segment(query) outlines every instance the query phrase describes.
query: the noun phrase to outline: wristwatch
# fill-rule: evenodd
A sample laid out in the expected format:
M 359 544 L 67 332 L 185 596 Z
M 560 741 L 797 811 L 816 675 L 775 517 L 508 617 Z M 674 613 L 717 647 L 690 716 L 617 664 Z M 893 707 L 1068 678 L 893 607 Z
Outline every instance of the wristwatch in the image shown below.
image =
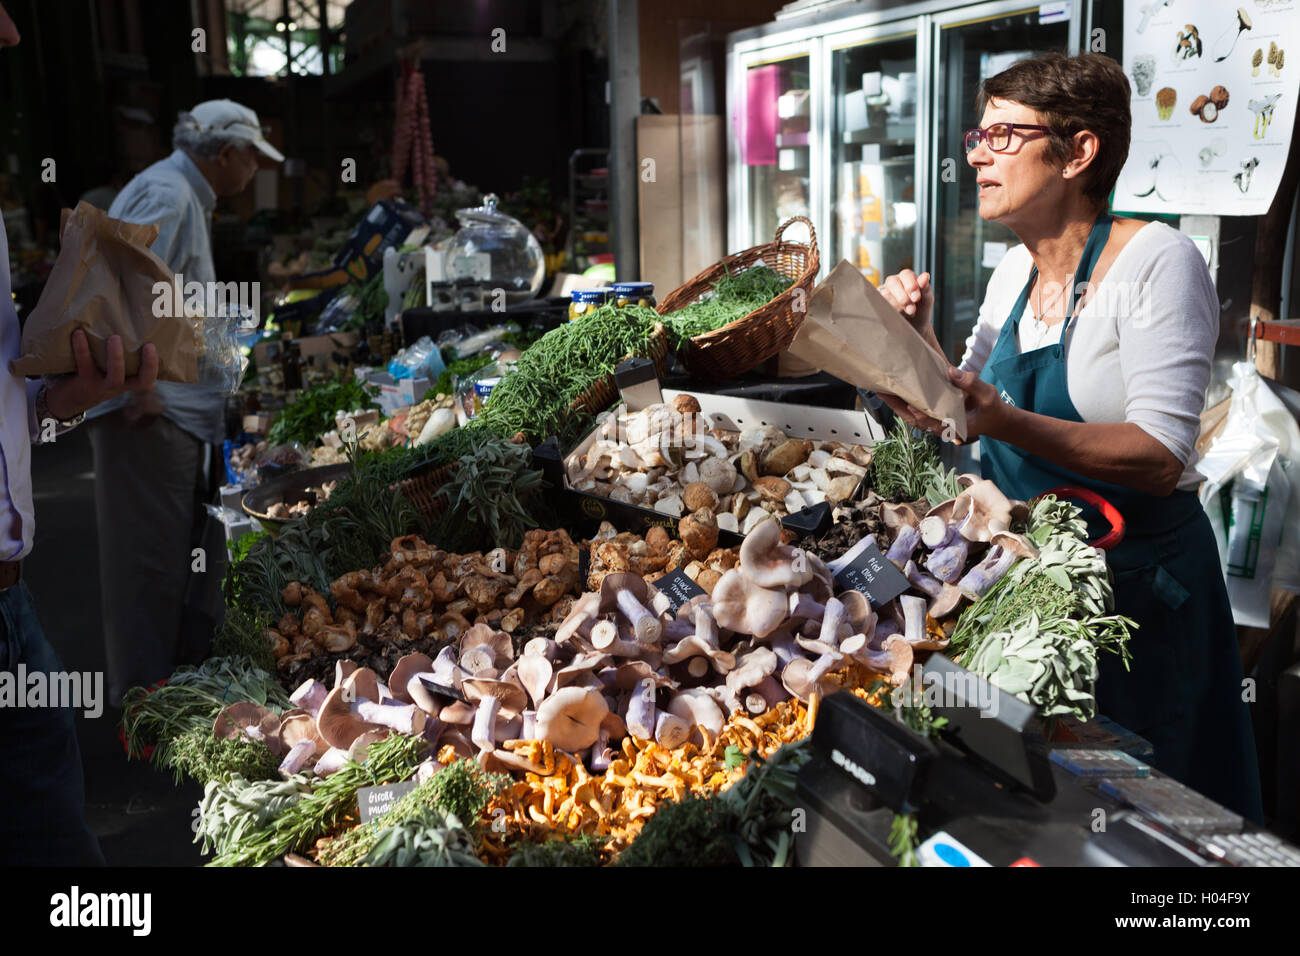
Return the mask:
M 59 419 L 53 416 L 48 407 L 47 400 L 48 386 L 43 383 L 37 391 L 34 402 L 36 416 L 38 427 L 42 427 L 45 421 L 51 419 L 55 421 L 57 430 L 64 431 L 80 425 L 85 420 L 85 410 L 70 419 Z

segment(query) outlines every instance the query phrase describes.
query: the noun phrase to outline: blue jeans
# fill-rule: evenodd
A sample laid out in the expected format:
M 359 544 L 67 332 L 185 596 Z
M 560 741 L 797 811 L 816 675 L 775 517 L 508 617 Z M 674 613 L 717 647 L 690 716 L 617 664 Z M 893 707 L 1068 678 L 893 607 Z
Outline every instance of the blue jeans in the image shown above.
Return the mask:
M 84 821 L 84 780 L 72 709 L 68 707 L 34 707 L 0 706 L 0 866 L 71 866 L 104 865 L 98 842 Z M 18 666 L 24 664 L 28 675 L 38 671 L 49 674 L 63 670 L 58 656 L 45 637 L 25 582 L 0 592 L 0 672 L 8 672 L 18 695 L 26 689 L 16 686 Z

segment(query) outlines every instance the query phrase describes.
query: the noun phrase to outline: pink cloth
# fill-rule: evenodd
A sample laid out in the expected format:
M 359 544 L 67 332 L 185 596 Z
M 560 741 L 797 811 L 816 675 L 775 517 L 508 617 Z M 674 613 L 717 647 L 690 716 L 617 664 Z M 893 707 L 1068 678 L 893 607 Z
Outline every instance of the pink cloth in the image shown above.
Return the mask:
M 775 165 L 777 161 L 776 139 L 778 120 L 777 100 L 780 94 L 779 65 L 775 64 L 748 69 L 746 78 L 747 84 L 746 111 L 742 141 L 743 159 L 746 165 Z

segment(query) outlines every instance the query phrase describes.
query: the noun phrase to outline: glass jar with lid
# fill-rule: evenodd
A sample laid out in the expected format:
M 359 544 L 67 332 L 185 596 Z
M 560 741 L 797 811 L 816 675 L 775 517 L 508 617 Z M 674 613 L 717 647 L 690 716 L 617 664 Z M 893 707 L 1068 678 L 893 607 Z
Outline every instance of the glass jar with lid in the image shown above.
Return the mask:
M 653 308 L 657 305 L 654 295 L 654 284 L 650 282 L 635 281 L 637 282 L 618 282 L 613 285 L 611 291 L 611 298 L 615 306 L 621 308 L 630 305 L 637 305 L 648 308 Z
M 571 292 L 571 299 L 568 312 L 568 317 L 570 321 L 581 318 L 606 304 L 608 294 L 607 290 L 575 290 Z
M 497 210 L 497 196 L 488 193 L 482 206 L 457 210 L 457 218 L 462 228 L 454 235 L 447 252 L 447 276 L 453 281 L 464 279 L 477 281 L 487 288 L 500 288 L 504 290 L 507 302 L 513 304 L 532 298 L 540 288 L 545 276 L 545 258 L 538 240 L 519 221 Z

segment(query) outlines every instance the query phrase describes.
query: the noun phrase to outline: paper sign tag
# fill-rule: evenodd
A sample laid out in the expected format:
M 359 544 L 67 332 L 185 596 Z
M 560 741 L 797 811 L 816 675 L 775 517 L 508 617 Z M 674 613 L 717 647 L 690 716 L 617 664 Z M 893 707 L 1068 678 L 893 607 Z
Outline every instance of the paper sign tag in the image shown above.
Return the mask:
M 895 564 L 884 556 L 876 545 L 872 544 L 867 547 L 848 565 L 835 574 L 834 579 L 839 590 L 856 590 L 864 593 L 873 607 L 881 607 L 908 589 L 909 582 Z
M 653 582 L 653 586 L 665 594 L 671 602 L 674 612 L 693 598 L 708 593 L 688 577 L 682 569 L 677 569 Z
M 360 823 L 365 823 L 386 814 L 398 800 L 416 787 L 416 782 L 413 780 L 384 785 L 363 787 L 358 790 L 358 807 Z

